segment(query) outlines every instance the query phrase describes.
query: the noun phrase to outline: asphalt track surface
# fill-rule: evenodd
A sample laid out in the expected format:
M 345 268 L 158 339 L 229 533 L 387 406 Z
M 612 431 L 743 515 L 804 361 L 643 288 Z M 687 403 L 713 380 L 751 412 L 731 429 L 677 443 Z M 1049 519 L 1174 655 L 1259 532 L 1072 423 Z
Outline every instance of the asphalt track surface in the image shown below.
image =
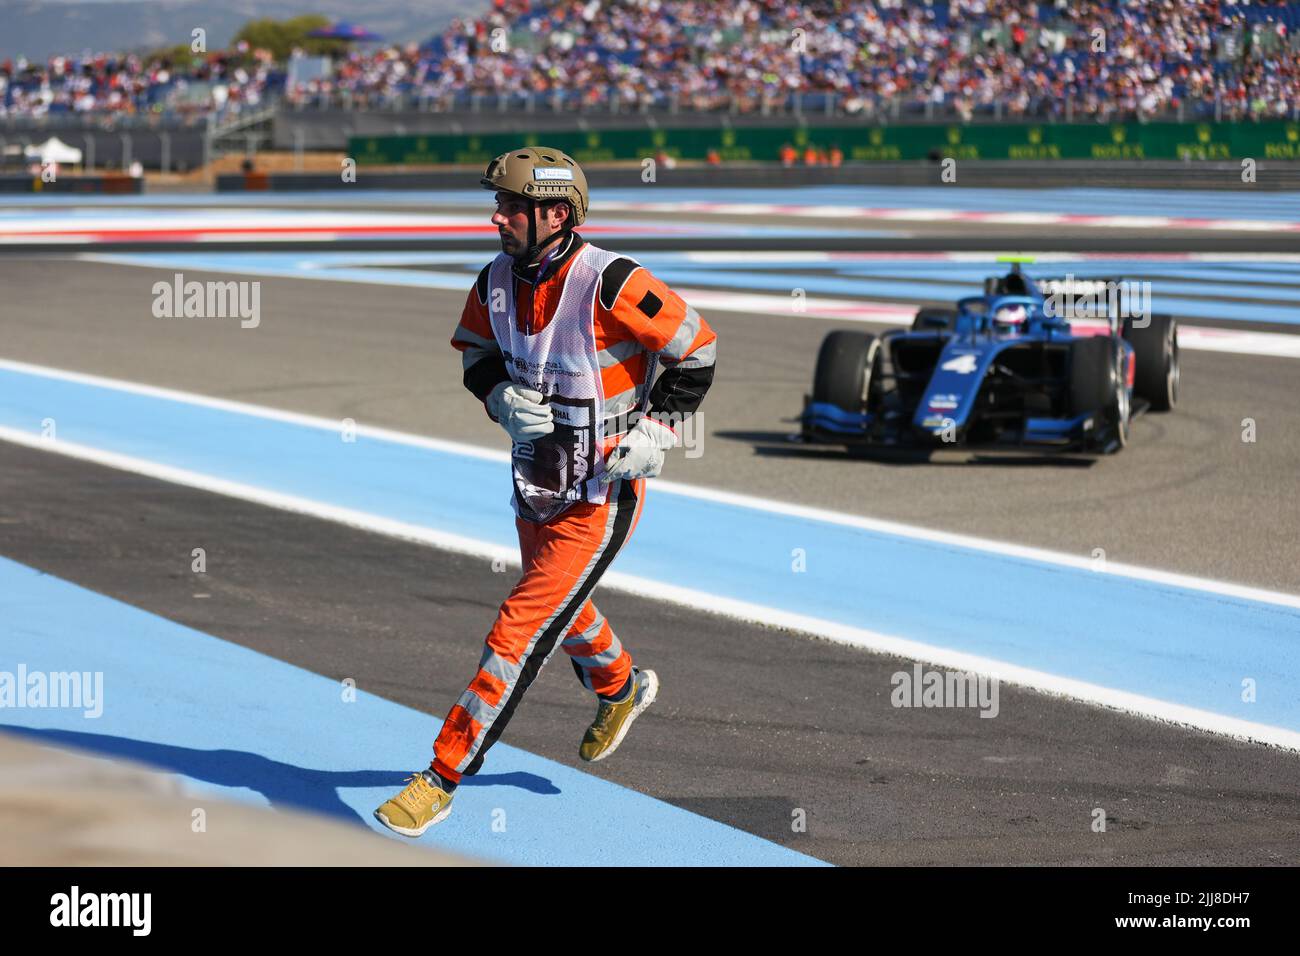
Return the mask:
M 1300 591 L 1300 565 L 1294 558 L 1300 519 L 1293 497 L 1296 461 L 1300 461 L 1300 409 L 1295 400 L 1298 367 L 1293 359 L 1183 351 L 1182 405 L 1174 414 L 1142 416 L 1134 422 L 1131 449 L 1107 458 L 939 455 L 930 463 L 865 462 L 836 447 L 807 447 L 790 442 L 822 337 L 839 323 L 803 317 L 716 312 L 706 316 L 720 334 L 718 376 L 704 409 L 702 455 L 672 455 L 664 476 L 684 482 L 1089 556 L 1101 547 L 1109 559 L 1296 593 Z M 262 325 L 242 330 L 236 321 L 160 323 L 151 313 L 151 284 L 173 272 L 49 257 L 0 258 L 0 282 L 6 290 L 4 358 L 194 392 L 502 449 L 500 430 L 462 386 L 459 355 L 447 345 L 465 298 L 460 292 L 262 278 Z M 231 276 L 186 270 L 186 279 L 224 281 Z M 1256 420 L 1256 442 L 1241 441 L 1246 417 Z
M 1292 753 L 1237 743 L 1003 686 L 998 719 L 986 720 L 970 709 L 896 709 L 889 704 L 890 676 L 908 663 L 607 591 L 598 602 L 636 658 L 661 674 L 662 694 L 614 757 L 587 770 L 644 793 L 837 864 L 1282 864 L 1300 855 L 1300 762 Z M 478 662 L 480 635 L 512 582 L 485 563 L 26 449 L 7 449 L 0 479 L 7 556 L 184 624 L 333 678 L 354 677 L 358 686 L 440 718 Z M 513 745 L 571 766 L 593 704 L 564 661 L 552 661 L 519 708 L 504 738 Z M 207 542 L 211 568 L 200 600 L 179 556 L 197 541 Z M 1107 812 L 1106 834 L 1089 829 L 1097 806 Z M 795 809 L 806 811 L 807 833 L 790 832 Z
M 906 662 L 610 591 L 599 603 L 639 662 L 659 670 L 665 691 L 619 753 L 595 774 L 834 863 L 1287 863 L 1300 858 L 1300 759 L 1294 755 L 1003 686 L 1000 720 L 959 709 L 902 710 L 889 706 L 890 675 Z M 1183 352 L 1183 405 L 1175 414 L 1138 419 L 1128 451 L 1102 460 L 943 457 L 927 465 L 867 461 L 787 441 L 821 339 L 834 321 L 719 312 L 707 316 L 720 334 L 719 376 L 708 400 L 703 457 L 671 459 L 666 477 L 679 481 L 1080 554 L 1103 548 L 1111 559 L 1297 593 L 1295 467 L 1299 458 L 1294 359 Z M 0 452 L 0 554 L 323 675 L 355 675 L 361 685 L 440 718 L 472 672 L 484 630 L 510 582 L 469 559 L 8 444 Z M 263 278 L 263 323 L 255 332 L 211 322 L 161 324 L 150 313 L 150 287 L 162 271 L 29 253 L 0 257 L 4 357 L 498 448 L 502 436 L 460 384 L 459 358 L 447 345 L 463 293 Z M 509 726 L 506 742 L 571 765 L 592 705 L 562 662 L 552 662 Z M 173 560 L 198 537 L 223 554 L 223 571 L 200 602 Z M 794 808 L 808 812 L 808 833 L 789 832 Z M 1090 831 L 1095 807 L 1107 810 L 1107 833 Z M 1258 441 L 1240 440 L 1245 417 L 1257 420 Z M 644 520 L 654 521 L 653 489 Z

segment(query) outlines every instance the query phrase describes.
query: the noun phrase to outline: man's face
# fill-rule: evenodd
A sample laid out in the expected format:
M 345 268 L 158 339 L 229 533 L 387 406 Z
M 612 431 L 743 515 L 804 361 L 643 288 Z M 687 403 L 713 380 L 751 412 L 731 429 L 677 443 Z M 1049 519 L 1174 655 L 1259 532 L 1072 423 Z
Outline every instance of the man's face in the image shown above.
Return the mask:
M 506 254 L 517 257 L 528 248 L 530 204 L 522 198 L 509 193 L 500 192 L 496 194 L 496 209 L 490 220 L 498 229 L 503 250 Z
M 522 256 L 528 248 L 530 205 L 528 201 L 514 194 L 496 192 L 496 209 L 490 220 L 498 229 L 503 252 L 516 258 Z M 568 206 L 564 202 L 548 207 L 537 206 L 533 214 L 536 218 L 536 236 L 539 245 L 562 228 L 568 217 Z

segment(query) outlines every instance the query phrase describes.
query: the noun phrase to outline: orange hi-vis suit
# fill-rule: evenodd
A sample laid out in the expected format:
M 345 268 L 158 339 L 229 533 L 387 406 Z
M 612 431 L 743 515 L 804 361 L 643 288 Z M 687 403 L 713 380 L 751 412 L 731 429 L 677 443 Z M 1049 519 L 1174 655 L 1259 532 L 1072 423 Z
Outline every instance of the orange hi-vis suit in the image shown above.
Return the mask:
M 554 414 L 555 432 L 536 441 L 516 443 L 512 450 L 514 504 L 523 571 L 489 631 L 476 675 L 451 710 L 434 745 L 433 769 L 451 783 L 478 771 L 489 748 L 498 739 L 523 696 L 557 646 L 563 647 L 583 685 L 598 694 L 615 695 L 632 674 L 632 659 L 589 596 L 634 530 L 645 498 L 645 479 L 600 482 L 605 457 L 641 413 L 676 420 L 694 413 L 712 381 L 717 337 L 702 317 L 667 286 L 634 261 L 593 247 L 574 232 L 544 262 L 521 267 L 503 253 L 483 269 L 469 294 L 451 344 L 463 353 L 466 387 L 481 400 L 506 379 L 543 393 Z

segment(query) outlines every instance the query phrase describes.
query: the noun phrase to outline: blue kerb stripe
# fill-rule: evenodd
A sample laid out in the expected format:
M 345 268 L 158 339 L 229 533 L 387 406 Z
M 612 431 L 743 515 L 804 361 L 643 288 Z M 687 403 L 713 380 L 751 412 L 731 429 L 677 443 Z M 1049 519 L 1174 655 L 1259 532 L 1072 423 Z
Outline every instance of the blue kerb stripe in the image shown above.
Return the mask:
M 620 571 L 716 595 L 890 634 L 1257 723 L 1300 731 L 1300 699 L 1293 690 L 1300 673 L 1300 610 L 1078 569 L 652 490 L 645 515 L 616 568 Z M 43 418 L 55 418 L 58 438 L 506 546 L 515 545 L 508 509 L 509 476 L 503 463 L 361 437 L 348 444 L 335 432 L 22 373 L 0 371 L 0 424 L 39 435 Z M 1256 680 L 1256 702 L 1241 701 L 1242 679 Z M 792 572 L 794 550 L 803 549 L 806 571 Z M 669 471 L 689 469 L 691 461 L 676 459 Z
M 83 708 L 0 708 L 0 729 L 19 729 L 39 742 L 76 747 L 159 766 L 184 778 L 197 791 L 249 802 L 303 808 L 387 833 L 372 817 L 372 810 L 401 789 L 410 771 L 427 765 L 440 720 L 358 689 L 354 702 L 345 702 L 341 682 L 293 666 L 148 613 L 0 557 L 0 671 L 102 673 L 102 715 L 90 718 Z M 508 745 L 498 744 L 485 771 L 458 789 L 451 816 L 417 842 L 476 857 L 524 865 L 806 865 L 820 862 L 760 838 Z
M 931 208 L 1002 212 L 1076 213 L 1090 215 L 1155 216 L 1300 221 L 1300 192 L 1244 193 L 1232 190 L 1207 190 L 1072 188 L 1027 189 L 834 185 L 793 187 L 782 191 L 782 203 L 875 208 Z M 194 197 L 163 194 L 115 197 L 48 194 L 0 197 L 0 206 L 47 208 L 63 206 L 101 207 L 170 206 L 192 201 L 196 206 L 221 207 L 296 206 L 317 207 L 323 203 L 351 206 L 390 205 L 405 208 L 424 202 L 486 209 L 484 194 L 468 182 L 464 190 L 328 190 L 309 192 L 208 194 Z M 658 185 L 653 188 L 599 189 L 596 202 L 670 203 L 681 202 L 772 203 L 771 190 L 741 187 L 674 188 Z

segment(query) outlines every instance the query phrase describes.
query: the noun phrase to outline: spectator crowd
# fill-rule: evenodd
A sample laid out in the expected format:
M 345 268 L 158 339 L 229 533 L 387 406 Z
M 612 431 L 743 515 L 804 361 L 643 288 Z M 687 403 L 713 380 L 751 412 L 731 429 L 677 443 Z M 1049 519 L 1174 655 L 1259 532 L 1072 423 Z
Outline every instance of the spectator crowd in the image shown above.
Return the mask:
M 781 0 L 496 0 L 481 18 L 460 19 L 422 45 L 363 46 L 337 58 L 321 76 L 301 82 L 263 51 L 237 48 L 182 63 L 131 55 L 58 56 L 45 63 L 0 61 L 0 116 L 87 114 L 223 115 L 277 101 L 296 108 L 463 108 L 730 111 L 745 113 L 798 109 L 856 115 L 1108 119 L 1176 115 L 1232 119 L 1290 117 L 1300 108 L 1300 3 L 1154 0 L 940 0 L 932 3 L 874 0 L 792 2 Z

